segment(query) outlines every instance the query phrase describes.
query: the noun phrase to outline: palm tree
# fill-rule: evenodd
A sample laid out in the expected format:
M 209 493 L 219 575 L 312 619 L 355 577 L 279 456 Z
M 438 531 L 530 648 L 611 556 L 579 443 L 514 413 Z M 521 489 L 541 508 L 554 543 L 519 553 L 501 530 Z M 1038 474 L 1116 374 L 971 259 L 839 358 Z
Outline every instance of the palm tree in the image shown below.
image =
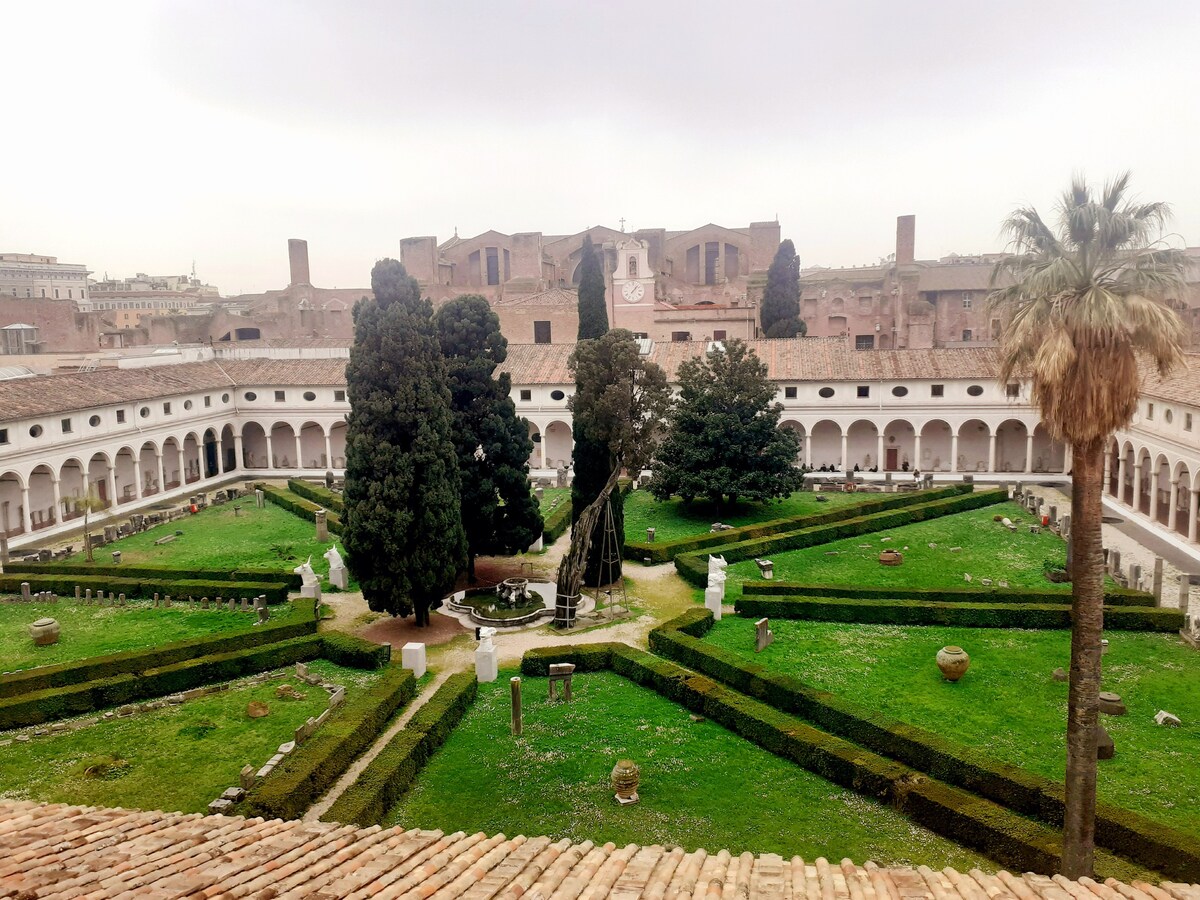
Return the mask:
M 1092 875 L 1096 802 L 1098 693 L 1100 688 L 1104 579 L 1101 536 L 1103 455 L 1113 432 L 1128 425 L 1137 407 L 1140 387 L 1139 360 L 1154 364 L 1163 376 L 1182 362 L 1186 330 L 1176 314 L 1163 301 L 1183 296 L 1186 260 L 1181 251 L 1163 247 L 1159 241 L 1170 210 L 1164 203 L 1138 203 L 1127 197 L 1128 172 L 1105 185 L 1098 195 L 1077 175 L 1058 203 L 1054 230 L 1031 208 L 1018 208 L 1004 223 L 1010 251 L 994 268 L 989 306 L 1009 316 L 1002 338 L 1002 384 L 1015 374 L 1032 380 L 1032 398 L 1053 438 L 1067 442 L 1072 450 L 1072 622 L 1062 874 L 1072 878 Z

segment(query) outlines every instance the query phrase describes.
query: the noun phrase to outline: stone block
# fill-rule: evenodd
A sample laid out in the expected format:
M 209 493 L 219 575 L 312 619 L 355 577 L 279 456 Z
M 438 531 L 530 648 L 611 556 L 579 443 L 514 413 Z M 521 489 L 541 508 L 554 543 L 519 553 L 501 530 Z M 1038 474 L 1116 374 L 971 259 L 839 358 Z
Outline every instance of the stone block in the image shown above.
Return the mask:
M 330 568 L 328 579 L 331 585 L 344 591 L 348 589 L 349 581 L 348 573 L 345 566 Z
M 475 669 L 478 683 L 487 683 L 495 681 L 498 676 L 498 650 L 493 646 L 490 650 L 479 649 L 475 651 Z
M 252 788 L 256 780 L 255 770 L 252 765 L 247 764 L 241 769 L 239 778 L 241 787 L 245 790 Z
M 231 800 L 222 797 L 212 801 L 208 806 L 208 810 L 210 814 L 222 814 L 228 811 L 234 805 Z
M 426 644 L 418 642 L 409 642 L 402 647 L 402 667 L 413 671 L 415 677 L 419 678 L 424 675 L 427 669 L 426 660 Z
M 710 586 L 705 589 L 704 596 L 705 607 L 712 613 L 715 621 L 720 621 L 722 617 L 722 611 L 724 596 L 724 591 L 723 586 Z
M 240 802 L 245 796 L 246 790 L 241 787 L 229 787 L 222 793 L 222 799 L 228 800 L 232 803 Z

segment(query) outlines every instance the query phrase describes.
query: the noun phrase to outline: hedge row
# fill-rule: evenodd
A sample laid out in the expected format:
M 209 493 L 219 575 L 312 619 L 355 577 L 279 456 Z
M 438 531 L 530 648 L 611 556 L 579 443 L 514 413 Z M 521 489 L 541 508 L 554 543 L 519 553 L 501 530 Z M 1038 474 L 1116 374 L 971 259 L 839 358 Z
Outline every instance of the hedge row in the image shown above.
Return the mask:
M 416 711 L 403 730 L 396 735 L 322 817 L 326 821 L 368 826 L 382 822 L 388 812 L 409 788 L 419 772 L 461 719 L 476 696 L 477 682 L 474 673 L 460 673 L 450 676 L 431 698 Z
M 544 525 L 543 534 L 544 544 L 549 546 L 571 527 L 571 502 L 569 498 L 561 501 L 558 506 L 544 516 Z
M 692 610 L 650 632 L 650 649 L 782 711 L 796 715 L 826 731 L 948 783 L 1059 829 L 1063 826 L 1065 786 L 937 734 L 901 722 L 836 695 L 810 687 L 794 677 L 774 672 L 761 665 L 699 639 L 712 627 L 712 614 L 706 610 Z M 1104 803 L 1097 805 L 1097 843 L 1145 867 L 1187 882 L 1200 881 L 1200 846 L 1193 837 L 1129 811 Z
M 1071 604 L 1071 592 L 1020 588 L 1007 588 L 981 587 L 959 588 L 872 587 L 852 585 L 820 585 L 783 581 L 754 581 L 742 583 L 742 595 L 856 598 L 866 600 L 924 600 L 934 602 L 1041 603 Z M 1104 603 L 1110 606 L 1152 606 L 1155 598 L 1149 593 L 1117 587 L 1105 590 Z
M 285 620 L 271 620 L 261 626 L 247 624 L 246 629 L 174 642 L 149 649 L 127 651 L 88 658 L 84 660 L 40 667 L 0 676 L 0 698 L 14 697 L 128 674 L 132 675 L 199 658 L 286 640 L 315 633 L 317 629 L 314 599 L 297 598 L 294 603 L 298 616 Z
M 288 585 L 281 581 L 256 581 L 252 582 L 212 581 L 194 579 L 164 580 L 131 577 L 103 576 L 78 576 L 62 571 L 43 575 L 21 574 L 0 574 L 0 593 L 19 594 L 22 582 L 28 582 L 32 592 L 51 591 L 73 600 L 76 585 L 84 592 L 88 589 L 117 594 L 124 593 L 128 599 L 140 598 L 149 599 L 155 594 L 170 595 L 174 598 L 231 596 L 251 598 L 265 594 L 269 603 L 282 603 L 288 599 Z
M 344 513 L 344 503 L 342 495 L 336 493 L 320 485 L 300 479 L 288 479 L 287 486 L 290 491 L 340 516 Z
M 707 550 L 743 541 L 836 522 L 882 511 L 916 505 L 973 492 L 973 484 L 957 484 L 926 491 L 880 495 L 857 505 L 832 509 L 828 512 L 787 517 L 753 524 L 715 533 L 702 533 L 672 540 L 650 542 L 642 541 L 627 541 L 625 545 L 625 558 L 641 562 L 648 556 L 654 563 L 668 562 L 681 553 Z
M 322 634 L 323 649 L 322 658 L 344 667 L 370 670 L 382 668 L 391 661 L 391 644 L 379 644 L 340 632 L 329 631 Z
M 769 599 L 751 595 L 740 598 L 736 603 L 736 611 L 744 616 L 865 624 L 954 626 L 989 628 L 1066 629 L 1071 628 L 1071 608 L 1061 603 L 1041 603 L 931 602 L 923 600 L 876 600 L 832 597 Z M 1104 607 L 1104 628 L 1111 630 L 1177 632 L 1184 626 L 1184 615 L 1177 609 L 1126 606 Z
M 902 764 L 867 751 L 839 737 L 828 734 L 766 704 L 725 687 L 710 678 L 626 645 L 607 645 L 612 670 L 725 727 L 769 751 L 787 759 L 832 782 L 891 805 L 918 824 L 984 854 L 1013 871 L 1057 872 L 1061 855 L 1061 835 L 1053 829 L 1023 817 L 995 803 L 933 779 Z M 1148 874 L 1107 853 L 1096 853 L 1096 869 L 1105 877 L 1146 879 Z M 568 647 L 559 655 L 543 651 L 531 668 L 537 669 L 551 661 L 573 661 L 576 648 Z
M 294 574 L 289 568 L 277 571 L 263 570 L 242 570 L 178 569 L 154 566 L 142 566 L 110 563 L 96 564 L 65 565 L 60 563 L 42 563 L 10 562 L 5 565 L 5 572 L 12 574 L 22 573 L 60 577 L 71 577 L 76 574 L 83 576 L 110 576 L 128 579 L 144 579 L 163 582 L 173 582 L 182 580 L 216 582 L 282 582 L 294 590 L 299 590 L 302 582 L 301 576 Z
M 411 670 L 390 666 L 378 682 L 357 698 L 345 703 L 303 744 L 298 747 L 265 779 L 249 791 L 238 812 L 250 816 L 292 819 L 300 818 L 310 805 L 330 788 L 361 753 L 374 743 L 398 709 L 410 702 L 416 693 L 416 681 Z
M 286 489 L 263 483 L 256 483 L 257 489 L 262 490 L 267 501 L 279 506 L 294 514 L 311 522 L 315 522 L 315 514 L 318 509 L 325 508 L 320 504 L 312 502 Z M 329 531 L 334 534 L 340 535 L 342 531 L 342 524 L 339 516 L 332 512 L 327 510 L 326 519 Z
M 723 545 L 719 549 L 727 562 L 735 562 L 823 544 L 849 537 L 890 529 L 1003 502 L 1008 499 L 1005 491 L 997 489 L 955 495 L 896 509 L 856 516 L 830 524 L 804 528 L 775 535 Z M 674 560 L 676 569 L 684 579 L 697 586 L 704 586 L 707 580 L 708 552 L 692 552 L 677 555 Z
M 220 682 L 319 657 L 323 649 L 320 636 L 310 635 L 232 652 L 208 655 L 179 663 L 136 673 L 129 672 L 72 685 L 27 693 L 0 701 L 0 730 L 38 724 L 113 706 L 175 693 L 215 682 Z

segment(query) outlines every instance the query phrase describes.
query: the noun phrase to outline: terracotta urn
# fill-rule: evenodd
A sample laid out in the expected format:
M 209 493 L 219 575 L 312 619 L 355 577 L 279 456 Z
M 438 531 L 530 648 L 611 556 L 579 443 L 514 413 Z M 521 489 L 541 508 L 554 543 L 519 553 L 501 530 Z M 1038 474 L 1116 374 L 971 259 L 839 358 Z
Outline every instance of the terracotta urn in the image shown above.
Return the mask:
M 945 679 L 952 682 L 957 682 L 968 669 L 970 664 L 970 656 L 959 646 L 947 646 L 939 650 L 936 657 L 937 665 Z
M 903 564 L 903 556 L 899 551 L 893 550 L 884 550 L 879 555 L 879 561 L 882 565 L 891 566 L 897 566 Z
M 52 645 L 59 641 L 60 633 L 59 623 L 54 618 L 42 618 L 37 620 L 28 627 L 29 633 L 35 645 L 40 646 Z
M 640 778 L 640 770 L 636 763 L 631 760 L 619 760 L 612 771 L 611 782 L 617 801 L 623 804 L 638 802 L 637 790 Z

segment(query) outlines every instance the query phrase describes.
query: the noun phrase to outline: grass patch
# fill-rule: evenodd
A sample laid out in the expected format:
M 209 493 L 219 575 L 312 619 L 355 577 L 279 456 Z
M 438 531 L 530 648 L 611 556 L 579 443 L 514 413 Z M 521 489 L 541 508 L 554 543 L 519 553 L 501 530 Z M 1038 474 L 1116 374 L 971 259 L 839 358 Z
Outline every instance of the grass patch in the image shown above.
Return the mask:
M 687 849 L 774 852 L 789 856 L 870 859 L 889 866 L 910 863 L 995 870 L 994 864 L 912 823 L 890 808 L 840 788 L 740 738 L 711 721 L 693 722 L 687 710 L 611 672 L 592 672 L 574 680 L 575 702 L 549 704 L 544 679 L 526 678 L 524 688 L 524 734 L 516 740 L 508 734 L 508 678 L 480 686 L 476 702 L 386 820 L 386 824 L 495 833 L 538 835 L 602 842 L 678 845 Z M 618 758 L 633 758 L 641 768 L 640 804 L 619 808 L 608 780 Z
M 290 679 L 273 679 L 260 686 L 238 681 L 230 690 L 124 719 L 113 719 L 73 732 L 37 737 L 28 743 L 14 743 L 0 751 L 0 798 L 202 813 L 225 788 L 237 784 L 239 771 L 247 763 L 260 767 L 281 743 L 291 740 L 295 728 L 327 707 L 328 692 Z M 378 673 L 344 668 L 322 660 L 308 662 L 309 670 L 346 687 L 348 699 L 353 699 L 378 677 Z M 246 717 L 246 705 L 253 699 L 268 702 L 270 715 L 256 720 Z M 274 694 L 282 683 L 297 688 L 305 699 L 280 699 Z
M 541 511 L 545 514 L 549 511 L 551 507 L 559 505 L 563 502 L 569 502 L 571 495 L 571 488 L 546 487 L 542 489 L 543 493 L 539 502 Z M 554 504 L 557 499 L 560 504 Z
M 713 523 L 720 522 L 735 527 L 795 516 L 811 515 L 860 504 L 871 499 L 877 499 L 882 495 L 873 493 L 797 492 L 784 499 L 759 503 L 739 503 L 720 512 L 709 500 L 697 499 L 688 504 L 677 498 L 659 503 L 648 490 L 635 490 L 624 496 L 625 533 L 628 541 L 645 541 L 648 527 L 656 528 L 656 541 L 665 541 L 709 532 Z
M 97 565 L 110 564 L 114 575 L 118 575 L 122 566 L 111 564 L 112 551 L 122 551 L 122 565 L 146 565 L 182 570 L 225 569 L 272 574 L 289 573 L 310 557 L 314 573 L 327 577 L 329 565 L 322 555 L 330 545 L 315 541 L 315 525 L 270 502 L 260 509 L 250 498 L 207 508 L 195 515 L 124 538 L 95 551 L 94 558 Z M 85 553 L 78 553 L 56 565 L 66 568 L 87 564 Z M 167 544 L 155 545 L 155 541 L 175 531 L 183 531 L 182 535 Z M 333 539 L 343 556 L 345 552 L 339 540 Z M 235 506 L 241 507 L 241 513 L 235 514 Z M 349 589 L 358 590 L 352 582 Z
M 0 669 L 7 672 L 78 661 L 96 656 L 132 650 L 143 650 L 180 640 L 251 629 L 257 617 L 252 613 L 192 609 L 176 604 L 169 609 L 153 607 L 149 601 L 130 601 L 125 608 L 89 606 L 68 599 L 51 604 L 25 603 L 0 603 Z M 61 635 L 58 643 L 40 647 L 33 645 L 27 626 L 41 617 L 53 617 L 60 623 Z M 271 622 L 299 621 L 299 614 L 292 603 L 271 607 Z
M 754 653 L 754 626 L 749 620 L 725 618 L 705 638 L 717 646 L 892 717 L 985 751 L 989 756 L 1061 782 L 1065 775 L 1065 732 L 1068 684 L 1052 680 L 1053 669 L 1069 666 L 1070 634 L 1066 631 L 878 626 L 772 620 L 775 642 L 761 653 Z M 1109 632 L 1111 651 L 1105 658 L 1103 688 L 1120 693 L 1129 711 L 1125 717 L 1101 716 L 1117 747 L 1116 758 L 1100 763 L 1099 799 L 1191 833 L 1200 835 L 1200 770 L 1191 762 L 1200 756 L 1200 691 L 1196 690 L 1200 658 L 1176 637 L 1158 634 Z M 952 644 L 964 647 L 971 656 L 971 668 L 957 685 L 942 680 L 933 660 L 939 647 Z M 1184 721 L 1181 728 L 1162 728 L 1152 720 L 1159 709 L 1170 710 Z
M 841 584 L 877 587 L 900 586 L 922 588 L 967 586 L 963 573 L 972 574 L 971 586 L 982 587 L 982 579 L 1006 580 L 1010 587 L 1070 592 L 1070 584 L 1053 584 L 1043 576 L 1043 562 L 1048 559 L 1065 562 L 1066 545 L 1061 538 L 1045 530 L 1031 535 L 1028 526 L 1034 521 L 1031 515 L 1016 503 L 1006 502 L 897 528 L 772 555 L 775 579 L 813 584 Z M 731 584 L 760 579 L 753 559 L 730 565 L 728 571 Z M 878 560 L 879 552 L 889 549 L 899 550 L 905 558 L 901 566 L 883 566 Z M 992 520 L 996 514 L 1021 523 L 1015 533 Z

